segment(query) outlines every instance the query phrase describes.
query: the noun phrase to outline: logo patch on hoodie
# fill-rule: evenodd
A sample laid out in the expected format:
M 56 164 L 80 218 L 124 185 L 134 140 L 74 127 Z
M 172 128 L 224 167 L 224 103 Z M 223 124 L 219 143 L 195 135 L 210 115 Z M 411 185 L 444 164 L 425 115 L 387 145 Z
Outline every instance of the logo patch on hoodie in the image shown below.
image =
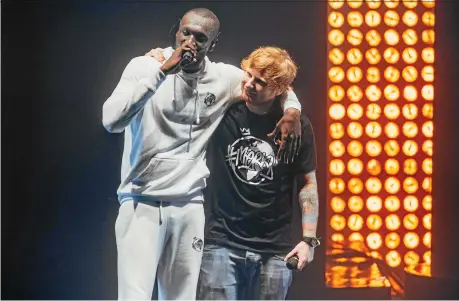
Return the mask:
M 193 249 L 194 249 L 199 252 L 201 252 L 203 248 L 203 244 L 204 244 L 202 239 L 195 237 L 193 239 L 192 245 Z
M 214 104 L 216 100 L 216 96 L 212 93 L 208 92 L 205 97 L 204 102 L 207 106 L 210 106 Z

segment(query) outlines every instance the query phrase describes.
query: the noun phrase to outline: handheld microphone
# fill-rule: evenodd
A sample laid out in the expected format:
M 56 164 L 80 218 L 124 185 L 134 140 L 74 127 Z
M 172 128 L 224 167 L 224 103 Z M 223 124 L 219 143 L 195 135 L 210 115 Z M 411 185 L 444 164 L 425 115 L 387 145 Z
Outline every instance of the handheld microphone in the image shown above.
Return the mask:
M 193 56 L 191 52 L 189 51 L 185 51 L 187 52 L 184 52 L 182 56 L 181 65 L 184 66 L 189 64 L 193 62 Z
M 292 257 L 286 262 L 286 267 L 290 270 L 297 270 L 298 268 L 299 257 L 296 255 Z

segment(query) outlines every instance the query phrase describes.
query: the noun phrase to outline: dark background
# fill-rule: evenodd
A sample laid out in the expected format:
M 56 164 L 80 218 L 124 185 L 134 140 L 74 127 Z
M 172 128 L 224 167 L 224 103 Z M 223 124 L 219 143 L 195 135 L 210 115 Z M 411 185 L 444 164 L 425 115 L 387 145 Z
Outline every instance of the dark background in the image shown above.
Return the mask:
M 325 229 L 326 150 L 326 1 L 214 1 L 210 2 L 186 1 L 23 1 L 18 0 L 1 2 L 2 124 L 2 202 L 1 227 L 2 299 L 117 299 L 114 223 L 117 213 L 116 190 L 119 183 L 122 146 L 122 136 L 107 134 L 101 124 L 101 107 L 117 83 L 124 68 L 131 58 L 145 53 L 151 48 L 168 46 L 170 28 L 187 10 L 196 7 L 207 7 L 218 15 L 222 23 L 220 42 L 210 59 L 237 65 L 242 58 L 260 45 L 276 45 L 288 49 L 300 67 L 294 88 L 315 128 L 318 157 L 321 204 L 319 233 Z M 457 225 L 459 184 L 458 128 L 458 53 L 457 1 L 437 1 L 437 41 L 434 174 L 433 243 L 434 274 L 450 277 L 457 274 L 459 248 L 457 230 Z M 303 272 L 295 276 L 289 299 L 326 299 L 324 292 L 324 247 L 317 250 L 314 262 Z M 299 229 L 299 211 L 295 218 Z

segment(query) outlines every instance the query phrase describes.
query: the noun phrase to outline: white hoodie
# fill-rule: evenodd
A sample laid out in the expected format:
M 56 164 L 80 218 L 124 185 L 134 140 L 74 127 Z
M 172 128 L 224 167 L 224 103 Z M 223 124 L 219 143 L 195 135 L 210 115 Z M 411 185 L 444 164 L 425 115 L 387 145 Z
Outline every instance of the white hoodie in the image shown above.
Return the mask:
M 112 94 L 103 105 L 103 125 L 109 132 L 118 133 L 125 131 L 125 137 L 121 171 L 121 183 L 117 191 L 119 200 L 135 197 L 147 200 L 170 201 L 189 201 L 203 200 L 201 191 L 206 185 L 206 179 L 210 174 L 205 162 L 207 143 L 230 105 L 241 98 L 241 82 L 244 71 L 234 66 L 221 63 L 212 63 L 206 56 L 203 69 L 193 74 L 181 72 L 175 75 L 165 75 L 160 69 L 161 64 L 149 55 L 133 58 L 125 69 L 120 81 Z M 283 108 L 302 108 L 294 93 L 290 92 Z M 166 59 L 170 57 L 173 49 L 169 47 L 163 52 Z

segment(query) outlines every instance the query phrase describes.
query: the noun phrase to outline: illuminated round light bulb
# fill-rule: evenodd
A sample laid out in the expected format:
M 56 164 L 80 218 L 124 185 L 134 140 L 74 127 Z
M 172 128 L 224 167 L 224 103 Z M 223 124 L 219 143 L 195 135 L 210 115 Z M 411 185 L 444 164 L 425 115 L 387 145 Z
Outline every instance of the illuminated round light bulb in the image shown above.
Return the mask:
M 380 248 L 382 244 L 382 239 L 380 234 L 376 233 L 372 233 L 367 236 L 366 241 L 367 244 L 370 249 L 375 250 Z
M 368 198 L 366 204 L 367 209 L 371 212 L 378 212 L 381 210 L 382 206 L 382 201 L 380 197 L 376 196 L 371 196 L 369 197 Z
M 386 262 L 389 266 L 394 268 L 397 267 L 401 264 L 401 260 L 402 260 L 400 255 L 397 251 L 393 250 L 387 253 L 385 258 L 386 260 Z
M 392 159 L 388 159 L 385 163 L 385 171 L 390 175 L 395 175 L 399 172 L 400 166 L 398 161 L 394 159 L 390 158 Z M 390 178 L 389 177 L 386 181 L 387 185 L 390 186 L 391 186 L 392 183 L 396 181 L 392 180 L 394 179 L 397 180 L 394 178 L 392 179 Z M 398 180 L 397 181 L 398 183 Z
M 400 200 L 395 196 L 390 196 L 386 198 L 385 201 L 384 205 L 386 209 L 390 212 L 394 212 L 398 210 L 400 207 Z
M 386 25 L 392 27 L 396 26 L 399 22 L 400 18 L 396 11 L 390 10 L 389 10 L 385 13 L 384 17 L 384 21 Z
M 422 165 L 422 169 L 427 175 L 431 175 L 433 170 L 433 163 L 431 158 L 427 158 L 423 160 Z
M 330 226 L 336 231 L 340 231 L 344 229 L 346 225 L 346 218 L 340 215 L 334 215 L 330 220 Z
M 400 114 L 400 110 L 398 106 L 398 105 L 391 103 L 387 105 L 386 105 L 384 109 L 384 113 L 387 118 L 393 120 L 397 118 Z
M 338 159 L 335 159 L 330 161 L 329 169 L 331 174 L 335 175 L 341 175 L 343 174 L 345 170 L 345 166 L 342 160 Z
M 424 197 L 422 201 L 422 205 L 425 210 L 430 211 L 432 210 L 432 196 L 428 195 Z
M 347 79 L 352 83 L 356 83 L 360 81 L 362 79 L 363 75 L 362 70 L 358 67 L 357 67 L 353 66 L 355 67 L 350 67 L 347 71 Z
M 384 149 L 386 154 L 391 157 L 395 156 L 399 153 L 400 149 L 398 142 L 395 140 L 388 140 L 384 145 Z
M 408 26 L 412 27 L 416 25 L 418 21 L 418 17 L 416 13 L 410 10 L 408 10 L 403 14 L 402 19 L 402 21 Z
M 431 138 L 433 135 L 433 123 L 432 121 L 428 121 L 424 123 L 422 127 L 422 133 L 423 133 L 425 137 Z
M 356 85 L 352 85 L 347 91 L 347 96 L 351 102 L 357 102 L 361 100 L 363 96 L 363 93 L 360 87 Z
M 403 239 L 404 244 L 407 248 L 412 249 L 413 249 L 418 246 L 419 242 L 419 237 L 416 233 L 412 232 L 407 232 L 409 233 L 406 233 Z
M 407 122 L 403 124 L 402 130 L 403 134 L 407 137 L 409 138 L 413 138 L 417 135 L 418 131 L 418 128 L 416 123 L 412 122 Z
M 369 122 L 366 127 L 365 130 L 366 134 L 371 138 L 376 138 L 380 136 L 382 132 L 382 129 L 379 123 L 375 122 Z
M 400 73 L 398 69 L 392 66 L 390 66 L 385 69 L 384 74 L 385 79 L 389 82 L 395 83 L 399 78 L 400 77 Z
M 387 137 L 393 139 L 398 137 L 399 133 L 399 129 L 397 124 L 393 122 L 390 122 L 385 126 L 384 131 Z
M 416 105 L 411 103 L 407 104 L 405 104 L 402 109 L 403 116 L 408 120 L 412 120 L 416 118 L 418 114 L 418 110 Z
M 344 136 L 344 126 L 340 123 L 332 123 L 330 126 L 330 131 L 329 129 L 330 136 L 334 139 L 338 139 Z
M 372 48 L 368 50 L 367 50 L 365 54 L 366 59 L 370 64 L 374 65 L 380 62 L 381 58 L 381 56 L 379 52 L 376 48 Z
M 332 193 L 339 194 L 343 192 L 345 188 L 345 182 L 340 178 L 334 178 L 330 180 L 329 185 L 329 189 Z
M 404 161 L 404 173 L 408 175 L 414 175 L 417 171 L 417 161 L 414 159 L 411 158 Z
M 369 45 L 374 47 L 379 45 L 381 41 L 381 36 L 378 31 L 377 31 L 373 29 L 369 31 L 366 34 L 365 38 Z
M 422 39 L 422 40 L 425 44 L 432 45 L 435 43 L 435 31 L 430 29 L 426 30 L 424 30 L 421 35 Z
M 431 251 L 426 251 L 423 256 L 423 260 L 427 265 L 431 265 Z
M 344 4 L 344 0 L 328 0 L 329 6 L 334 9 L 338 9 L 342 7 Z
M 408 29 L 403 32 L 402 37 L 403 40 L 406 45 L 410 45 L 411 46 L 417 43 L 418 38 L 416 33 L 417 32 L 412 29 Z
M 387 63 L 394 64 L 398 62 L 400 55 L 397 49 L 396 49 L 392 47 L 388 47 L 384 52 L 383 56 Z
M 406 8 L 411 9 L 412 9 L 416 7 L 418 3 L 416 2 L 419 0 L 403 0 L 403 4 L 404 4 Z
M 398 234 L 394 232 L 390 232 L 392 233 L 387 234 L 385 238 L 385 245 L 390 249 L 394 249 L 398 247 L 400 243 L 400 238 Z
M 407 66 L 403 69 L 402 73 L 402 77 L 403 77 L 405 81 L 410 82 L 414 82 L 417 78 L 418 74 L 417 69 L 413 66 Z
M 399 4 L 399 0 L 384 0 L 385 5 L 389 8 L 396 8 Z
M 349 216 L 347 223 L 348 228 L 352 230 L 353 231 L 358 231 L 362 229 L 364 222 L 363 218 L 359 215 L 357 214 L 353 214 Z
M 368 155 L 373 157 L 378 156 L 381 152 L 382 147 L 380 142 L 375 140 L 370 140 L 366 145 L 366 151 Z
M 398 87 L 392 84 L 387 85 L 384 90 L 384 95 L 387 100 L 394 101 L 398 99 L 400 95 L 400 93 Z
M 381 16 L 378 12 L 374 10 L 369 10 L 365 15 L 365 22 L 368 26 L 373 27 L 374 27 L 378 26 L 381 22 Z
M 362 61 L 363 57 L 363 55 L 361 51 L 359 49 L 355 48 L 351 48 L 347 53 L 347 60 L 352 64 L 358 64 Z
M 348 172 L 353 175 L 358 175 L 362 173 L 363 168 L 363 164 L 361 160 L 354 158 L 350 160 L 349 159 L 347 166 Z
M 366 0 L 365 2 L 367 3 L 368 7 L 368 8 L 372 9 L 376 9 L 380 7 L 381 5 L 381 0 Z
M 339 12 L 334 11 L 330 13 L 328 17 L 328 22 L 331 27 L 337 28 L 341 27 L 344 23 L 345 20 L 343 14 Z
M 423 106 L 422 111 L 422 115 L 427 118 L 430 119 L 434 118 L 433 117 L 433 105 L 431 103 L 427 103 Z
M 431 177 L 427 177 L 423 180 L 422 185 L 422 187 L 425 191 L 430 193 L 432 190 L 432 179 Z
M 358 27 L 362 25 L 363 21 L 363 17 L 361 13 L 357 11 L 351 11 L 347 16 L 347 20 L 348 24 L 352 27 Z
M 348 6 L 355 9 L 360 7 L 361 6 L 363 1 L 347 0 L 347 2 Z
M 382 188 L 382 186 L 381 182 L 378 178 L 374 177 L 371 177 L 373 178 L 369 178 L 365 183 L 365 186 L 367 191 L 372 194 L 376 194 L 380 192 Z
M 348 201 L 348 207 L 350 210 L 351 211 L 355 213 L 362 211 L 363 207 L 364 207 L 364 203 L 362 198 L 358 196 L 351 196 Z
M 397 193 L 400 189 L 400 183 L 398 179 L 394 177 L 390 177 L 388 178 L 387 178 L 384 185 L 385 189 L 388 193 L 393 194 Z
M 427 140 L 423 143 L 422 148 L 423 152 L 429 156 L 432 156 L 433 154 L 433 142 L 431 140 Z
M 367 106 L 366 114 L 367 118 L 371 120 L 375 120 L 379 118 L 381 115 L 381 108 L 378 104 L 374 103 L 372 103 Z
M 435 58 L 435 53 L 433 48 L 432 47 L 428 47 L 424 49 L 423 48 L 421 55 L 422 58 L 425 63 L 427 63 L 431 64 L 434 62 Z
M 363 114 L 363 108 L 358 104 L 354 103 L 348 106 L 347 114 L 349 118 L 353 120 L 357 120 L 361 118 Z
M 415 265 L 419 263 L 420 259 L 420 257 L 416 252 L 412 251 L 408 251 L 405 255 L 404 257 L 404 261 L 406 265 Z
M 345 109 L 343 105 L 339 104 L 334 104 L 330 106 L 329 110 L 329 114 L 332 119 L 338 120 L 342 119 L 345 115 Z
M 381 172 L 381 166 L 380 162 L 375 159 L 372 159 L 368 161 L 367 165 L 367 169 L 368 173 L 374 176 L 379 175 Z
M 417 91 L 415 87 L 411 85 L 409 85 L 404 88 L 403 93 L 404 98 L 408 101 L 415 101 L 417 98 Z
M 340 157 L 344 154 L 345 150 L 345 148 L 344 144 L 340 141 L 332 141 L 329 146 L 329 150 L 333 157 Z
M 363 35 L 360 30 L 354 29 L 353 29 L 348 32 L 347 39 L 350 44 L 356 46 L 360 45 L 363 39 Z
M 361 143 L 361 142 L 354 140 L 350 142 L 347 147 L 347 150 L 350 155 L 354 157 L 357 157 L 361 155 L 363 151 L 363 147 Z
M 374 67 L 371 67 L 367 69 L 367 81 L 371 83 L 375 83 L 379 82 L 380 78 L 380 73 L 378 68 Z
M 382 93 L 381 92 L 381 91 L 377 85 L 370 85 L 366 88 L 365 93 L 366 97 L 371 101 L 378 101 L 380 98 Z
M 351 193 L 355 194 L 359 194 L 363 189 L 363 183 L 361 179 L 357 178 L 351 178 L 348 182 L 348 189 Z
M 419 221 L 419 220 L 417 216 L 413 214 L 408 214 L 404 217 L 403 222 L 403 224 L 406 229 L 409 230 L 414 230 L 418 227 Z
M 391 28 L 384 33 L 384 37 L 386 44 L 394 46 L 392 45 L 394 45 L 398 44 L 399 40 L 399 36 L 397 32 Z
M 430 213 L 426 214 L 423 218 L 423 225 L 427 230 L 431 230 L 431 223 L 432 215 L 433 214 Z
M 427 85 L 426 85 L 422 88 L 421 93 L 422 97 L 426 100 L 431 101 L 434 99 L 434 89 L 433 85 L 429 85 L 431 84 Z
M 385 220 L 386 228 L 392 231 L 393 231 L 397 230 L 400 226 L 401 222 L 400 223 L 400 218 L 395 214 L 391 214 L 387 216 Z
M 430 11 L 427 11 L 423 13 L 422 17 L 422 21 L 424 24 L 424 25 L 433 27 L 435 24 L 435 15 L 434 13 Z
M 416 179 L 412 177 L 407 177 L 403 182 L 403 187 L 406 193 L 413 194 L 418 190 L 418 183 Z M 407 209 L 406 206 L 405 209 Z
M 422 4 L 427 8 L 431 8 L 435 7 L 435 0 L 422 0 Z
M 349 242 L 363 242 L 364 240 L 364 239 L 361 233 L 357 232 L 355 232 L 351 234 L 348 238 Z
M 340 101 L 344 98 L 345 94 L 344 90 L 341 86 L 337 85 L 333 85 L 329 90 L 329 94 L 328 94 L 330 99 L 335 102 L 339 102 Z
M 334 64 L 334 65 L 338 65 L 342 63 L 343 62 L 345 57 L 343 52 L 339 49 L 337 48 L 333 48 L 329 53 L 329 58 L 330 62 Z
M 350 137 L 356 139 L 361 137 L 363 133 L 363 128 L 361 124 L 357 122 L 350 122 L 347 128 L 347 132 Z
M 343 43 L 345 38 L 343 33 L 339 30 L 338 29 L 334 29 L 329 32 L 328 37 L 329 42 L 334 46 L 339 46 Z
M 344 211 L 346 206 L 346 204 L 344 200 L 341 198 L 336 196 L 332 198 L 330 202 L 331 202 L 331 206 L 332 210 L 336 213 L 340 213 Z
M 424 234 L 423 239 L 423 243 L 427 248 L 431 248 L 431 232 L 428 232 Z
M 335 66 L 335 67 L 330 68 L 329 72 L 328 73 L 329 78 L 332 82 L 337 83 L 341 82 L 344 78 L 345 75 L 343 69 L 340 67 Z
M 434 68 L 431 66 L 424 66 L 421 72 L 421 76 L 424 81 L 429 82 L 433 82 L 434 78 Z
M 417 143 L 413 140 L 409 140 L 405 141 L 402 147 L 403 151 L 404 154 L 408 156 L 413 156 L 417 153 L 418 149 L 418 147 Z
M 344 241 L 344 236 L 342 234 L 338 233 L 334 233 L 333 235 L 332 233 L 331 240 L 334 242 L 340 243 Z
M 411 47 L 405 48 L 402 53 L 402 57 L 405 63 L 410 64 L 412 64 L 416 62 L 417 60 L 417 52 L 414 48 Z

